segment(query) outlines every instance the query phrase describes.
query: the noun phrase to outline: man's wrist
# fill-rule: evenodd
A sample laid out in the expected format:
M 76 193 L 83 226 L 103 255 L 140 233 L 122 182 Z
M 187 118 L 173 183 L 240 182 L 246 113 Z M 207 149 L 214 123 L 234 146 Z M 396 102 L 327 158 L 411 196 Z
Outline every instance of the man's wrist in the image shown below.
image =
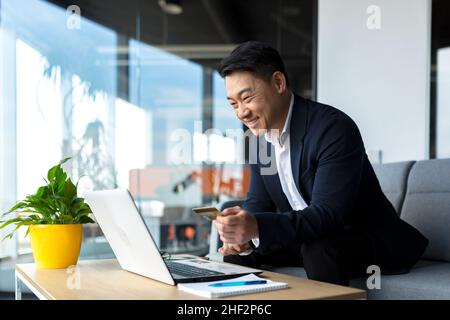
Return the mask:
M 251 248 L 248 249 L 244 251 L 239 253 L 240 256 L 244 256 L 249 255 L 252 253 L 253 253 L 253 249 Z

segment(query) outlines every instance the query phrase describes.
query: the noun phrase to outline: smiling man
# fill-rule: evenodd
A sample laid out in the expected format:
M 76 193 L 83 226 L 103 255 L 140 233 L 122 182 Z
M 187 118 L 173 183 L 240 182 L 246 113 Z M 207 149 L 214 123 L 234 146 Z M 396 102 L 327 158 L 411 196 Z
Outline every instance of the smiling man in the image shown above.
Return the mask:
M 277 169 L 275 174 L 264 174 L 261 161 L 251 165 L 251 181 L 247 198 L 242 207 L 235 207 L 224 210 L 215 222 L 224 245 L 220 249 L 225 261 L 259 268 L 262 264 L 276 266 L 304 266 L 309 279 L 347 285 L 350 278 L 364 276 L 369 265 L 378 265 L 384 273 L 395 273 L 406 272 L 418 261 L 429 241 L 414 228 L 399 218 L 393 207 L 383 193 L 366 153 L 358 127 L 347 115 L 335 108 L 305 99 L 292 92 L 282 59 L 277 51 L 265 43 L 252 41 L 241 44 L 219 65 L 219 72 L 225 79 L 228 99 L 238 119 L 243 122 L 260 141 L 259 147 L 269 151 Z M 249 150 L 257 154 L 259 150 Z

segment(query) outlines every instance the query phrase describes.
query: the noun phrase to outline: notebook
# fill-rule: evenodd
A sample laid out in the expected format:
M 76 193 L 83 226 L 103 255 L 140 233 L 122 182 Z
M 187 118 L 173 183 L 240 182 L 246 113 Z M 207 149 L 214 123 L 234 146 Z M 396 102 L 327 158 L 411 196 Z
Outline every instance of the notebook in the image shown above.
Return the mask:
M 261 278 L 253 274 L 249 274 L 241 277 L 230 279 L 217 281 L 193 283 L 181 283 L 177 285 L 178 289 L 184 291 L 201 296 L 211 298 L 216 298 L 237 295 L 254 293 L 263 292 L 288 288 L 288 284 L 281 282 L 275 282 L 267 279 Z M 254 281 L 257 280 L 266 280 L 268 283 L 260 284 L 243 285 L 233 286 L 218 287 L 208 286 L 211 284 L 244 281 Z

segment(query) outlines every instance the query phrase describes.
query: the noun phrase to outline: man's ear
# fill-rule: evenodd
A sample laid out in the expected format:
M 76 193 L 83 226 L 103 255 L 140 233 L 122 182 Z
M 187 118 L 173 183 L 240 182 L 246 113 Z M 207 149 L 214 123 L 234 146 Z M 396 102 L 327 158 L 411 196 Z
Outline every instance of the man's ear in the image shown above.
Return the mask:
M 279 94 L 284 93 L 286 90 L 287 89 L 286 84 L 286 79 L 283 73 L 279 71 L 277 71 L 273 73 L 272 78 L 272 82 L 276 89 Z

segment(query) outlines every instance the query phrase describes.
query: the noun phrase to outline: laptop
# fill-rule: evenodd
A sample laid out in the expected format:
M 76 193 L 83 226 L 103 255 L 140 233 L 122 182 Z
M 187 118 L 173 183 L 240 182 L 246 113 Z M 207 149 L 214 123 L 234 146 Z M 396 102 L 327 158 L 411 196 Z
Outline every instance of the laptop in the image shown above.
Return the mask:
M 172 285 L 179 283 L 190 282 L 212 281 L 231 278 L 253 273 L 260 274 L 262 270 L 231 264 L 207 260 L 199 257 L 182 255 L 164 258 L 139 212 L 131 195 L 127 189 L 116 189 L 112 190 L 94 191 L 84 193 L 86 201 L 92 209 L 95 218 L 111 247 L 122 269 Z

